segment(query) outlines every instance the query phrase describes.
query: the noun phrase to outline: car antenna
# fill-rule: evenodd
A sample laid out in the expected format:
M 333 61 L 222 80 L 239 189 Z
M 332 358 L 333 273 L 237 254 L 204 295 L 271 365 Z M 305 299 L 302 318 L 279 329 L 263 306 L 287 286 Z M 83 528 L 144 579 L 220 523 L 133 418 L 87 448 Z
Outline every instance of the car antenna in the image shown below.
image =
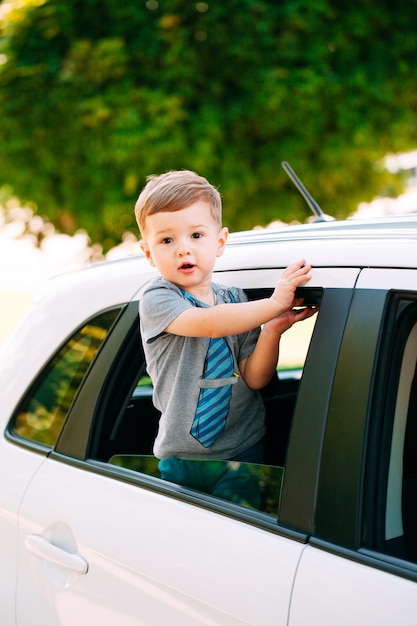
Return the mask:
M 321 208 L 300 180 L 291 167 L 286 161 L 282 161 L 281 165 L 306 201 L 309 206 L 313 212 L 316 216 L 313 222 L 318 222 L 333 221 L 335 218 L 324 213 Z

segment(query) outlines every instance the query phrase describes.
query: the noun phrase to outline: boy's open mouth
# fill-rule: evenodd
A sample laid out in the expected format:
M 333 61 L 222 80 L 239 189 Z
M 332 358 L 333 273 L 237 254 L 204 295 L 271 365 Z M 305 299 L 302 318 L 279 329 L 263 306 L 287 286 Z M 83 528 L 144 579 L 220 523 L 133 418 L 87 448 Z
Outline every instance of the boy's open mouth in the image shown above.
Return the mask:
M 185 263 L 181 265 L 179 269 L 184 270 L 188 270 L 193 268 L 194 266 L 194 265 L 189 263 Z

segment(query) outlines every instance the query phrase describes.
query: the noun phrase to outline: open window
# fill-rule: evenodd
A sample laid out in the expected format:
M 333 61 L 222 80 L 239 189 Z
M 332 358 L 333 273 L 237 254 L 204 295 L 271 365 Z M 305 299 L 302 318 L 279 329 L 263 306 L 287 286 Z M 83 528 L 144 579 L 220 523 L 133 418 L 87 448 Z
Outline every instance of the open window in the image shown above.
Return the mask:
M 281 355 L 276 376 L 262 392 L 266 409 L 265 459 L 263 465 L 257 465 L 223 461 L 193 461 L 193 473 L 199 472 L 198 464 L 205 464 L 205 471 L 217 475 L 227 475 L 225 492 L 211 492 L 208 487 L 206 493 L 245 506 L 258 509 L 276 517 L 279 503 L 280 491 L 291 424 L 305 360 L 316 320 L 315 316 L 297 324 L 287 334 L 281 345 Z M 108 386 L 106 390 L 107 408 L 96 423 L 96 431 L 93 437 L 89 456 L 106 462 L 118 468 L 156 478 L 161 478 L 157 460 L 153 455 L 153 443 L 157 433 L 160 415 L 152 403 L 152 383 L 146 371 L 146 366 L 136 322 L 123 349 L 118 364 L 113 366 L 113 372 L 109 372 Z M 230 485 L 237 486 L 243 479 L 258 492 L 254 498 L 241 497 Z M 305 289 L 306 303 L 319 304 L 321 295 L 318 290 Z M 247 291 L 249 299 L 261 298 L 270 294 L 272 290 L 252 289 Z M 190 490 L 196 489 L 190 484 Z

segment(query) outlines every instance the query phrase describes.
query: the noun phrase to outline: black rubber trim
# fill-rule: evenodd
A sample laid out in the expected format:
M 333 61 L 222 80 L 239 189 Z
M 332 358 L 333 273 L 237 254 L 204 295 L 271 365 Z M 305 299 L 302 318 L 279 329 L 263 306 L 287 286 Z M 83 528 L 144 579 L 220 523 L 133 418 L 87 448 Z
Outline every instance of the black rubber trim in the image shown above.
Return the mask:
M 387 555 L 378 553 L 367 549 L 351 550 L 340 546 L 333 543 L 322 540 L 315 537 L 311 537 L 309 542 L 311 546 L 325 551 L 332 554 L 351 561 L 386 572 L 390 574 L 404 578 L 417 583 L 417 564 L 406 561 Z

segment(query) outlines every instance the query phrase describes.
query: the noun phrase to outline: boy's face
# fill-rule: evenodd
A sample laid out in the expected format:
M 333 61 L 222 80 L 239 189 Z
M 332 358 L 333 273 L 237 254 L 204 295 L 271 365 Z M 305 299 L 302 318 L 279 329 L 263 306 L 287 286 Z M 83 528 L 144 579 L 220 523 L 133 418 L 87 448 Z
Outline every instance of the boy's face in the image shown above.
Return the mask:
M 155 266 L 163 277 L 182 288 L 188 290 L 194 287 L 207 286 L 211 284 L 213 270 L 216 258 L 223 254 L 228 234 L 227 228 L 218 228 L 211 214 L 210 205 L 203 201 L 199 201 L 186 208 L 172 212 L 159 212 L 147 217 L 141 246 L 151 265 Z

